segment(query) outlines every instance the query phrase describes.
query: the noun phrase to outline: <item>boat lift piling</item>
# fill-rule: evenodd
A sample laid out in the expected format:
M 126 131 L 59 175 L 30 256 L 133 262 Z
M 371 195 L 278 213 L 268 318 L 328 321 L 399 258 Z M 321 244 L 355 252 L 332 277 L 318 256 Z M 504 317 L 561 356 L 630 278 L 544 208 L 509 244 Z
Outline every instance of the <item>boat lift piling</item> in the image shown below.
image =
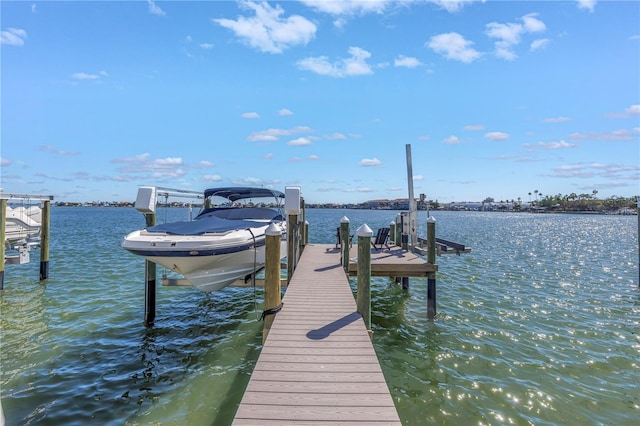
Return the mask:
M 203 198 L 202 193 L 194 191 L 150 186 L 143 186 L 138 189 L 136 201 L 134 207 L 145 216 L 146 227 L 156 226 L 156 219 L 157 197 L 164 196 L 168 208 L 168 199 L 171 195 L 173 197 L 194 198 L 199 199 Z M 145 302 L 144 325 L 148 327 L 153 326 L 155 321 L 156 301 L 157 271 L 157 265 L 149 260 L 145 260 Z M 188 215 L 191 216 L 191 208 Z
M 301 211 L 301 195 L 299 187 L 285 187 L 285 213 L 287 217 L 287 283 L 289 283 L 295 270 L 300 254 L 299 246 L 300 230 L 300 226 L 298 218 Z

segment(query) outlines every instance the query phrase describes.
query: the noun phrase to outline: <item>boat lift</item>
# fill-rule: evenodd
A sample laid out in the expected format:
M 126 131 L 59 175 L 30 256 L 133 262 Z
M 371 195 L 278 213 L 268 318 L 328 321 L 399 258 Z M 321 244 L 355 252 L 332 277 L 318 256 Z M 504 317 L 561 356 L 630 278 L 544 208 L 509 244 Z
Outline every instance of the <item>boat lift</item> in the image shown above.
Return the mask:
M 40 246 L 40 281 L 47 279 L 49 274 L 49 245 L 50 223 L 50 213 L 51 201 L 55 198 L 51 195 L 15 194 L 0 191 L 0 259 L 0 290 L 4 289 L 4 270 L 5 264 L 21 264 L 30 262 L 30 248 Z M 38 201 L 42 206 L 39 212 L 33 209 L 25 209 L 24 205 Z M 9 210 L 9 216 L 7 211 L 9 203 L 22 205 L 15 210 Z M 8 255 L 7 250 L 12 252 Z

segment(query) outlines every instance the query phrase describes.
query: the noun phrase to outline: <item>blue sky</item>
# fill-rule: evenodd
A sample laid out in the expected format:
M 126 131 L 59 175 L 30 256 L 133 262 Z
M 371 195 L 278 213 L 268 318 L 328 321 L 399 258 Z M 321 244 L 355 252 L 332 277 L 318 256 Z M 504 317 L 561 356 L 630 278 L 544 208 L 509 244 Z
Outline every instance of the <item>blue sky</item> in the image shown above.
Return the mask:
M 289 185 L 300 186 L 307 203 L 359 201 L 408 197 L 405 146 L 411 143 L 414 190 L 440 202 L 523 199 L 536 190 L 543 194 L 597 193 L 598 197 L 639 195 L 640 189 L 640 2 L 634 1 L 366 1 L 255 1 L 1 2 L 1 188 L 10 193 L 53 194 L 58 201 L 132 201 L 140 184 L 198 190 L 216 186 L 253 185 L 282 189 Z

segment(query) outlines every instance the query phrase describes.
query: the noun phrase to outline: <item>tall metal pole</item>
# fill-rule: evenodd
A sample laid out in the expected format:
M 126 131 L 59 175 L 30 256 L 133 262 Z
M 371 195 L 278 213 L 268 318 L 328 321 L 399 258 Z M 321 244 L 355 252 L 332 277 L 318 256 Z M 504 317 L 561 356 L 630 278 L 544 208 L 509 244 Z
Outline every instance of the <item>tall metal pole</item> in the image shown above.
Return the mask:
M 417 245 L 416 215 L 417 209 L 416 201 L 414 195 L 413 180 L 412 167 L 411 144 L 406 144 L 407 170 L 408 189 L 409 195 L 409 234 L 411 238 L 410 243 L 410 247 L 413 247 Z

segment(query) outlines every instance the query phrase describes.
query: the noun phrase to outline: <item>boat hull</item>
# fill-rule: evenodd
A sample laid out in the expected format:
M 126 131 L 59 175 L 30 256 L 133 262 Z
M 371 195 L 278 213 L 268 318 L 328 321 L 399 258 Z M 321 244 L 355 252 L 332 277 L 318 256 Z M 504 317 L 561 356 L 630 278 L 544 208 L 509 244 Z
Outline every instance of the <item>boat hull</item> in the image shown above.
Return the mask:
M 135 231 L 128 235 L 122 243 L 122 247 L 135 254 L 184 276 L 193 286 L 203 291 L 208 292 L 220 290 L 237 280 L 242 279 L 264 267 L 265 261 L 265 233 L 268 223 L 262 227 L 249 229 L 241 229 L 219 234 L 189 235 L 172 235 L 164 233 L 148 232 L 144 230 Z M 281 257 L 286 256 L 286 241 L 281 242 Z M 284 232 L 285 227 L 283 223 L 276 224 Z

